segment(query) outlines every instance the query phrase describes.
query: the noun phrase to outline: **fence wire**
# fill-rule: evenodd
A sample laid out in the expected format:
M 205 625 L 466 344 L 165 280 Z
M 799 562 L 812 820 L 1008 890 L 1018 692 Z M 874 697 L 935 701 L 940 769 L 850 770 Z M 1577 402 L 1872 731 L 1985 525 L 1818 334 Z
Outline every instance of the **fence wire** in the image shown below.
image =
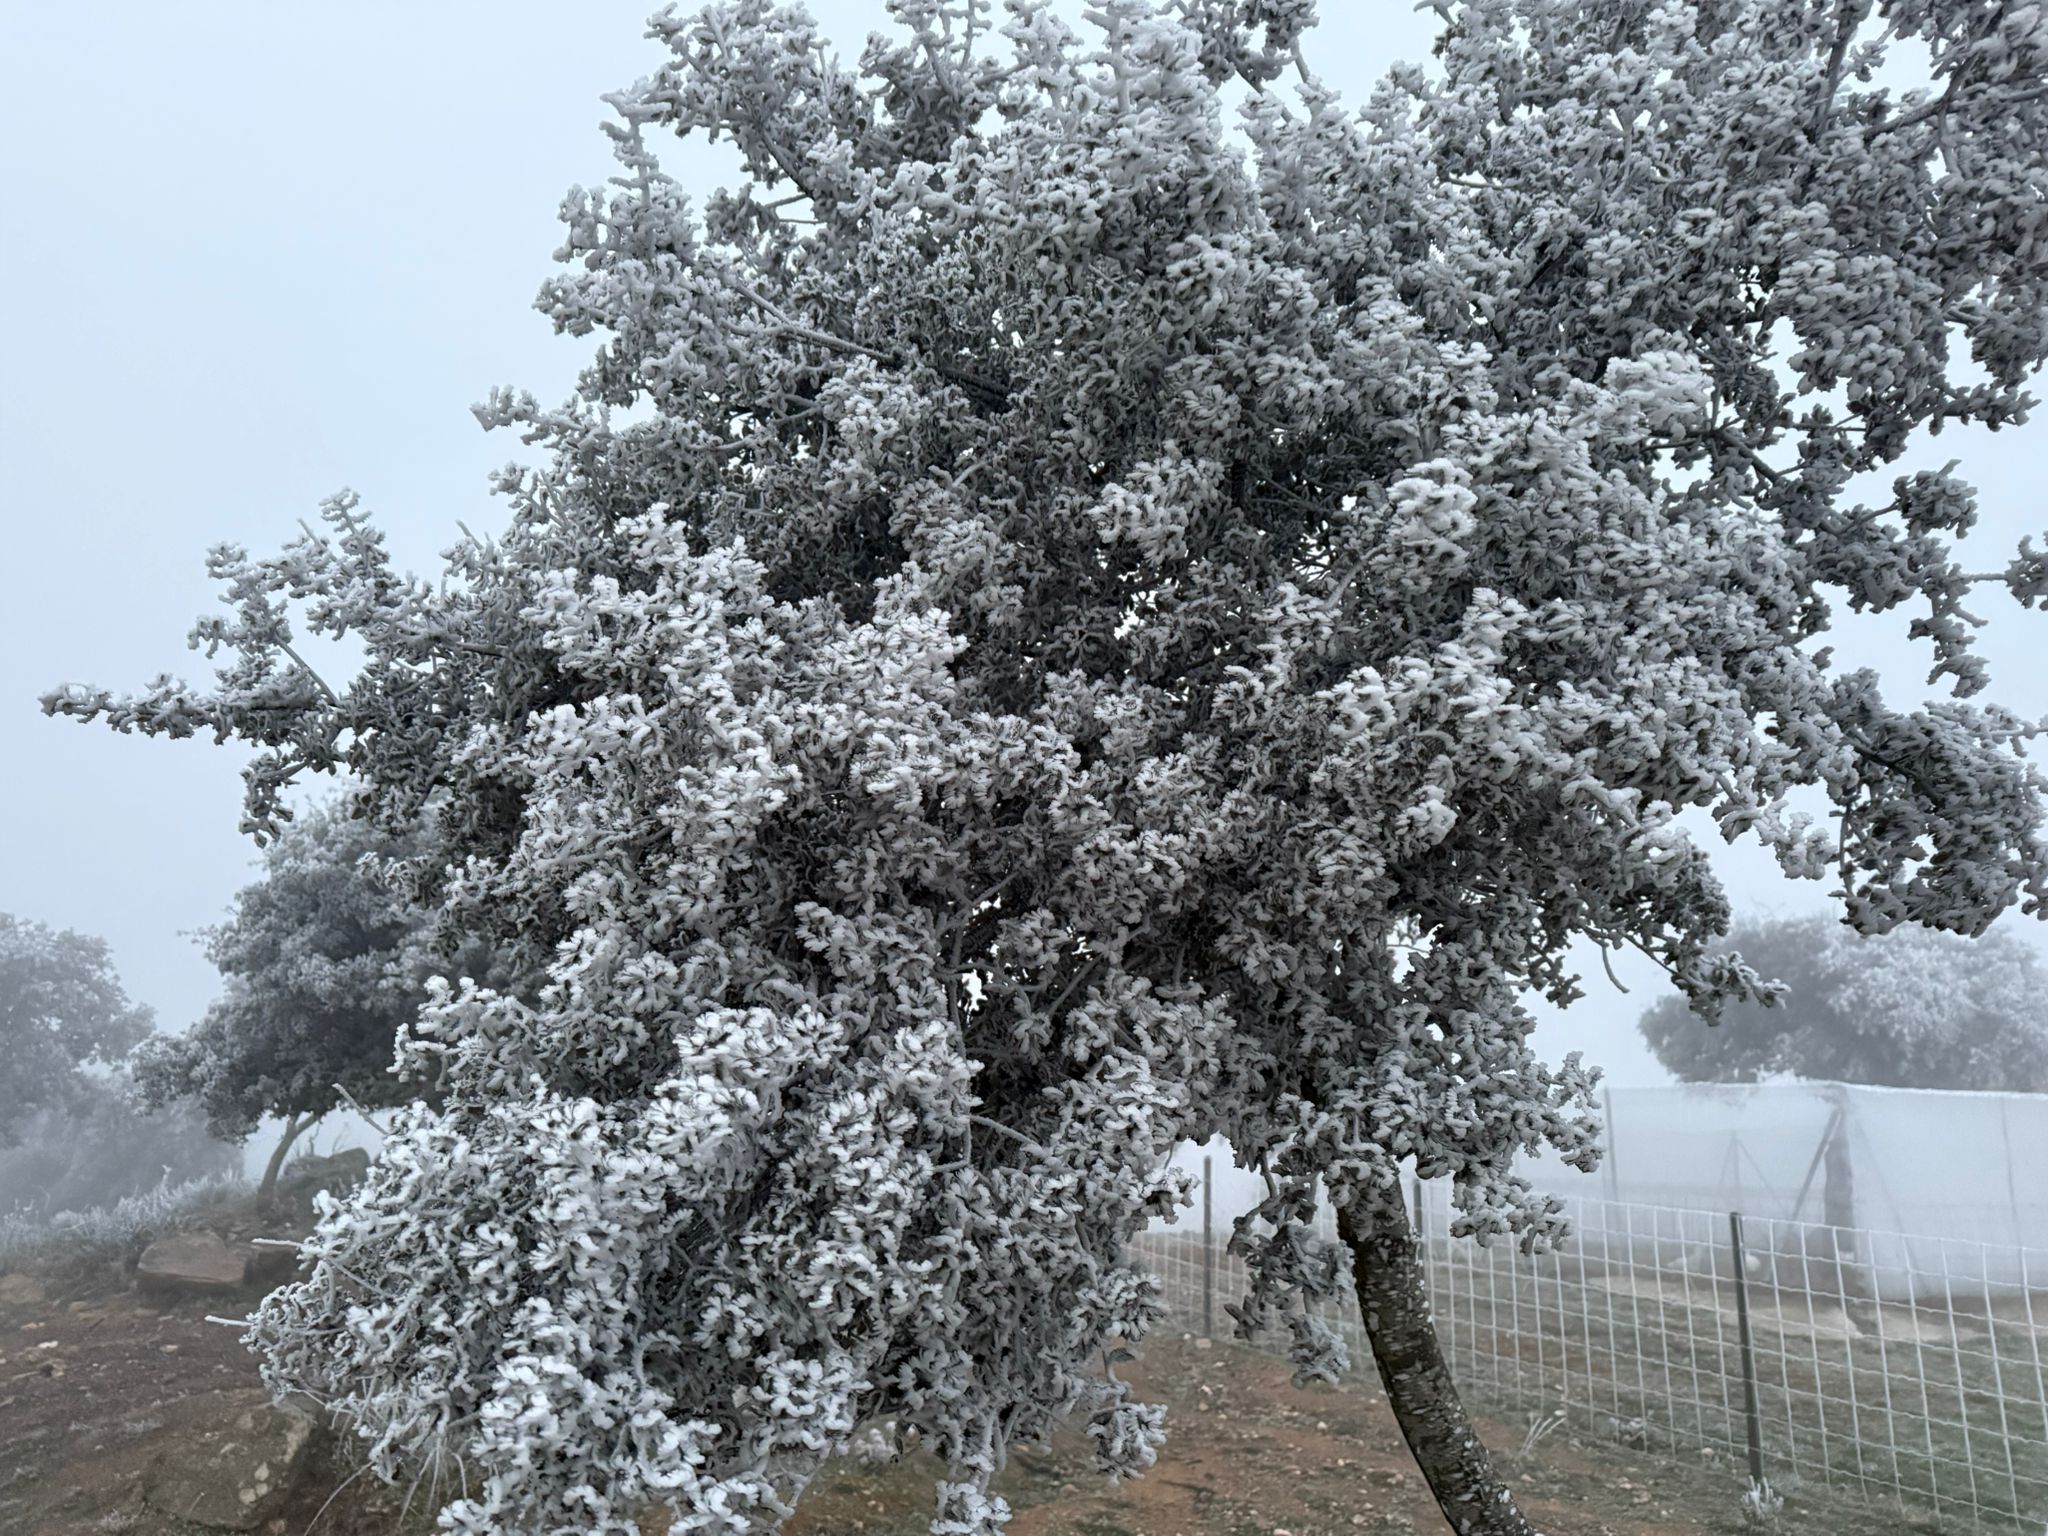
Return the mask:
M 1754 1217 L 1743 1222 L 1744 1274 L 1765 1474 L 1784 1493 L 1816 1485 L 1958 1531 L 2044 1531 L 2048 1517 L 2048 1252 Z M 1616 1202 L 1574 1201 L 1575 1235 L 1563 1250 L 1541 1256 L 1449 1237 L 1446 1192 L 1422 1190 L 1418 1223 L 1434 1320 L 1450 1366 L 1469 1402 L 1528 1424 L 1534 1437 L 1555 1429 L 1677 1455 L 1711 1453 L 1740 1476 L 1746 1452 L 1744 1371 L 1730 1225 L 1727 1214 Z M 1227 1225 L 1205 1241 L 1200 1230 L 1147 1233 L 1138 1254 L 1161 1277 L 1175 1328 L 1229 1338 L 1234 1328 L 1225 1308 L 1245 1292 L 1242 1262 L 1225 1252 Z M 1356 1370 L 1370 1371 L 1370 1355 L 1347 1280 L 1325 1320 L 1347 1340 Z M 1285 1335 L 1267 1335 L 1256 1346 L 1284 1354 Z

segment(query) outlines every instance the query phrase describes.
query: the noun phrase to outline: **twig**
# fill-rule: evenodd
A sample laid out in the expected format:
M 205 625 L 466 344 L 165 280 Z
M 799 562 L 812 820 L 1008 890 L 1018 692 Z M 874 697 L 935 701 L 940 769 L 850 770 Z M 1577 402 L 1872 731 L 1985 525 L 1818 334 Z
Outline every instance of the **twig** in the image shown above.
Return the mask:
M 734 286 L 739 293 L 757 306 L 780 326 L 794 336 L 826 347 L 872 358 L 891 365 L 900 365 L 899 355 L 881 351 L 863 344 L 806 326 L 788 316 L 767 299 L 747 284 L 735 281 Z
M 281 651 L 311 679 L 325 696 L 330 705 L 338 706 L 340 701 L 335 691 L 296 651 L 290 643 L 280 640 L 276 642 L 277 648 Z
M 997 1132 L 1013 1139 L 1046 1161 L 1054 1161 L 1053 1154 L 1033 1139 L 1014 1129 L 990 1118 L 976 1114 L 969 1114 L 967 1118 L 969 1122 Z
M 343 1084 L 335 1083 L 336 1090 L 357 1114 L 374 1128 L 382 1136 L 388 1138 L 392 1133 L 366 1110 L 360 1104 Z
M 1603 944 L 1597 944 L 1603 967 L 1610 982 L 1617 990 L 1624 994 L 1628 994 L 1631 989 L 1621 982 L 1612 968 L 1607 946 Z

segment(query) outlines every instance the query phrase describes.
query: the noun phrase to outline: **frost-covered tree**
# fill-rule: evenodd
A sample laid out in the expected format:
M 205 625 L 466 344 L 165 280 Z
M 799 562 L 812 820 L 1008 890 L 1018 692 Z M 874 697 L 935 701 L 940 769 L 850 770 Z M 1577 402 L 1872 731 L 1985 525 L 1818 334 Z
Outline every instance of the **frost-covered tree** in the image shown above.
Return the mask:
M 2010 933 L 1994 932 L 1977 939 L 1907 927 L 1878 937 L 1864 937 L 1823 915 L 1737 924 L 1728 941 L 1755 970 L 1782 983 L 1786 990 L 1776 1006 L 1740 1005 L 1724 1009 L 1718 1027 L 1708 1029 L 1680 1000 L 1664 999 L 1645 1012 L 1638 1027 L 1659 1061 L 1683 1081 L 1750 1082 L 1781 1073 L 1816 1080 L 1898 1087 L 2048 1092 L 2048 973 L 2036 949 Z
M 421 1085 L 401 1083 L 390 1072 L 398 1031 L 419 1015 L 429 974 L 481 974 L 472 957 L 437 954 L 428 943 L 425 915 L 380 875 L 382 867 L 414 851 L 409 838 L 382 835 L 330 804 L 296 817 L 265 850 L 263 878 L 238 893 L 230 920 L 205 932 L 206 954 L 224 978 L 222 995 L 184 1035 L 149 1037 L 133 1053 L 133 1075 L 146 1104 L 196 1101 L 216 1136 L 244 1141 L 267 1115 L 286 1122 L 260 1184 L 260 1199 L 270 1198 L 285 1155 L 300 1134 L 337 1106 L 377 1108 L 418 1097 Z
M 1834 1083 L 1949 1089 L 2048 1092 L 2048 978 L 2036 949 L 2007 931 L 1974 938 L 1912 926 L 1869 937 L 1818 914 L 1737 924 L 1727 941 L 1746 963 L 1784 988 L 1769 1006 L 1750 1001 L 1726 1007 L 1711 1029 L 1677 999 L 1664 999 L 1645 1012 L 1638 1026 L 1654 1055 L 1682 1081 L 1749 1082 L 1784 1073 L 1830 1085 L 1822 1090 L 1834 1106 L 1821 1142 L 1821 1218 L 1835 1230 L 1824 1241 L 1853 1246 L 1857 1220 L 1852 1132 L 1856 1103 Z M 1845 1265 L 1838 1282 L 1860 1297 L 1868 1285 L 1861 1268 Z
M 1312 73 L 1307 0 L 1096 0 L 1078 34 L 1041 1 L 892 0 L 896 31 L 844 63 L 798 7 L 729 0 L 652 23 L 666 59 L 613 103 L 617 177 L 565 200 L 562 268 L 538 302 L 562 332 L 601 339 L 573 398 L 552 409 L 508 390 L 478 409 L 545 454 L 502 475 L 509 525 L 454 549 L 439 580 L 401 575 L 351 496 L 275 558 L 215 551 L 228 606 L 193 638 L 230 659 L 213 686 L 59 690 L 49 707 L 125 729 L 250 740 L 248 824 L 261 831 L 298 775 L 346 767 L 361 814 L 397 830 L 437 799 L 416 893 L 513 964 L 507 986 L 441 988 L 399 1046 L 409 1071 L 439 1073 L 441 1104 L 400 1111 L 370 1179 L 311 1239 L 312 1274 L 268 1299 L 253 1325 L 275 1386 L 309 1388 L 354 1420 L 380 1468 L 446 1451 L 464 1459 L 453 1530 L 625 1531 L 648 1501 L 699 1533 L 772 1525 L 859 1424 L 881 1417 L 940 1456 L 939 1536 L 993 1531 L 1004 1448 L 1078 1410 L 1111 1473 L 1147 1466 L 1163 1428 L 1114 1369 L 1161 1307 L 1125 1241 L 1186 1194 L 1168 1152 L 1222 1134 L 1269 1182 L 1235 1239 L 1252 1266 L 1243 1324 L 1291 1328 L 1304 1372 L 1336 1369 L 1340 1352 L 1306 1310 L 1342 1269 L 1308 1229 L 1318 1187 L 1335 1202 L 1380 1370 L 1410 1443 L 1457 1530 L 1527 1532 L 1464 1419 L 1430 1331 L 1398 1197 L 1402 1166 L 1453 1181 L 1461 1233 L 1549 1242 L 1558 1210 L 1513 1171 L 1526 1147 L 1591 1162 L 1590 1070 L 1535 1054 L 1524 997 L 1574 998 L 1573 941 L 1645 949 L 1703 1011 L 1759 982 L 1715 950 L 1729 907 L 1680 813 L 1762 841 L 1794 877 L 1836 878 L 1853 924 L 1975 930 L 2048 889 L 2031 723 L 1967 700 L 1982 684 L 1951 540 L 1971 524 L 1972 493 L 1953 473 L 1907 476 L 1876 506 L 1844 488 L 1943 422 L 2017 423 L 2048 341 L 2048 26 L 2040 9 L 1950 0 L 1484 0 L 1446 6 L 1440 74 L 1402 68 L 1351 109 Z M 1900 706 L 1820 644 L 1833 605 L 1913 612 L 1954 697 Z M 664 131 L 730 140 L 747 178 L 694 211 L 656 159 Z M 300 663 L 294 624 L 360 645 L 361 673 L 329 684 Z M 1995 576 L 2028 603 L 2048 595 L 2048 560 L 2027 549 Z M 1897 44 L 1933 74 L 1902 94 L 1871 73 Z M 1818 789 L 1840 826 L 1790 809 Z
M 139 1105 L 125 1071 L 93 1076 L 63 1108 L 40 1111 L 20 1122 L 18 1143 L 0 1148 L 0 1215 L 24 1213 L 43 1218 L 108 1206 L 158 1187 L 236 1173 L 242 1164 L 238 1150 L 209 1134 L 203 1115 L 187 1104 L 146 1111 Z
M 108 1074 L 151 1028 L 151 1011 L 130 1001 L 114 969 L 108 947 L 103 939 L 0 913 L 0 1148 L 17 1144 L 33 1116 L 85 1112 L 102 1101 Z

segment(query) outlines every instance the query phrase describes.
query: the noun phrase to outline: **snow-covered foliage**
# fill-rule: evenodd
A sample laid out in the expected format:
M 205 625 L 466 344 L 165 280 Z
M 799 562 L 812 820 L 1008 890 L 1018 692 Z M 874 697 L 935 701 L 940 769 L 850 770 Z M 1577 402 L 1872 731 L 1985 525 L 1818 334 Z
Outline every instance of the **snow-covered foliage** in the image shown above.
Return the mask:
M 1767 1479 L 1759 1479 L 1751 1484 L 1741 1497 L 1739 1507 L 1745 1528 L 1772 1531 L 1778 1529 L 1785 1501 L 1783 1495 L 1772 1488 Z
M 1953 474 L 1902 479 L 1889 506 L 1853 506 L 1843 485 L 1942 421 L 2017 422 L 2048 339 L 2048 26 L 2040 9 L 1948 0 L 1487 0 L 1447 7 L 1442 80 L 1402 70 L 1351 110 L 1311 74 L 1307 0 L 1095 0 L 1078 35 L 1036 0 L 891 0 L 897 30 L 845 65 L 798 7 L 724 0 L 652 23 L 667 59 L 613 102 L 617 178 L 565 199 L 562 268 L 538 302 L 561 331 L 602 340 L 574 398 L 554 408 L 503 390 L 477 412 L 546 454 L 502 475 L 509 525 L 451 550 L 441 579 L 402 576 L 351 497 L 275 558 L 215 552 L 229 607 L 194 637 L 229 660 L 215 685 L 57 692 L 49 707 L 125 729 L 250 740 L 249 825 L 270 827 L 282 788 L 308 771 L 351 770 L 359 812 L 395 832 L 436 801 L 416 894 L 515 966 L 506 986 L 442 988 L 399 1049 L 446 1099 L 399 1113 L 370 1180 L 322 1223 L 311 1277 L 271 1297 L 254 1325 L 275 1385 L 317 1391 L 356 1420 L 382 1468 L 446 1445 L 467 1459 L 452 1530 L 615 1532 L 656 1501 L 696 1533 L 762 1529 L 864 1424 L 886 1417 L 949 1464 L 934 1532 L 991 1532 L 1007 1512 L 985 1489 L 1008 1444 L 1079 1408 L 1111 1472 L 1141 1470 L 1161 1433 L 1101 1351 L 1145 1332 L 1159 1304 L 1124 1240 L 1183 1196 L 1168 1150 L 1220 1132 L 1268 1175 L 1272 1197 L 1239 1234 L 1258 1276 L 1246 1320 L 1278 1324 L 1331 1269 L 1302 1239 L 1317 1181 L 1354 1207 L 1392 1198 L 1401 1161 L 1455 1180 L 1463 1230 L 1545 1240 L 1557 1217 L 1510 1169 L 1523 1146 L 1591 1162 L 1590 1070 L 1533 1053 L 1525 992 L 1571 999 L 1573 940 L 1646 949 L 1703 1010 L 1757 982 L 1713 950 L 1729 909 L 1680 812 L 1762 840 L 1794 876 L 1839 879 L 1854 923 L 1977 929 L 2044 892 L 2040 781 L 2020 755 L 2032 725 L 1965 700 L 1981 683 L 1949 539 L 1969 527 L 1971 493 Z M 1901 708 L 1819 646 L 1833 603 L 1915 614 L 1957 698 Z M 750 180 L 693 210 L 655 156 L 663 131 L 730 138 Z M 330 686 L 299 662 L 292 624 L 359 644 L 362 673 Z M 1925 47 L 1935 77 L 1903 97 L 1870 84 L 1885 37 Z M 1845 404 L 1786 398 L 1770 358 L 1783 337 L 1800 383 Z M 2024 551 L 2007 574 L 2022 599 L 2048 591 Z M 1841 832 L 1788 808 L 1816 785 Z M 1250 81 L 1238 135 L 1221 101 Z
M 2010 932 L 1995 931 L 1976 940 L 1910 926 L 1867 938 L 1823 915 L 1736 925 L 1729 942 L 1747 963 L 1786 987 L 1776 1006 L 1740 1005 L 1725 1009 L 1718 1028 L 1709 1029 L 1676 999 L 1666 999 L 1644 1013 L 1640 1029 L 1660 1062 L 1685 1081 L 1748 1081 L 1783 1073 L 1810 1079 L 1902 1087 L 2048 1092 L 2048 971 L 2035 948 Z
M 191 1100 L 204 1110 L 214 1134 L 239 1140 L 249 1135 L 264 1116 L 319 1116 L 345 1103 L 374 1108 L 416 1097 L 423 1085 L 399 1083 L 390 1073 L 396 1035 L 421 1012 L 428 976 L 482 972 L 477 955 L 438 955 L 427 942 L 427 919 L 379 874 L 384 864 L 417 851 L 410 838 L 382 836 L 332 805 L 296 816 L 266 849 L 263 878 L 237 894 L 232 920 L 205 932 L 206 953 L 225 981 L 225 992 L 186 1033 L 152 1036 L 137 1048 L 130 1063 L 141 1096 L 152 1106 Z
M 151 1011 L 130 1001 L 114 971 L 108 946 L 101 939 L 0 913 L 0 1147 L 17 1143 L 31 1118 L 45 1112 L 84 1112 L 105 1097 L 99 1086 L 151 1027 Z
M 59 1253 L 71 1261 L 106 1262 L 132 1258 L 149 1236 L 200 1209 L 216 1205 L 246 1192 L 247 1186 L 236 1171 L 224 1171 L 176 1182 L 166 1174 L 155 1187 L 102 1206 L 53 1212 L 23 1211 L 0 1213 L 0 1264 L 25 1264 Z

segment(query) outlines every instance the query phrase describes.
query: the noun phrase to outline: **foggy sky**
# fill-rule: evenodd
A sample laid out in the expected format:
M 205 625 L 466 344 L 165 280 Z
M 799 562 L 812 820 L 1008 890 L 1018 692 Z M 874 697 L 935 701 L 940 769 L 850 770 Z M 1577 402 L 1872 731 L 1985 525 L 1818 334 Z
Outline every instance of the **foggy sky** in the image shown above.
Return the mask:
M 467 408 L 501 383 L 560 400 L 592 343 L 557 340 L 529 302 L 550 268 L 562 192 L 612 174 L 600 96 L 653 69 L 661 54 L 642 34 L 650 0 L 376 0 L 344 6 L 0 0 L 0 269 L 8 303 L 0 391 L 0 511 L 7 532 L 0 625 L 0 911 L 106 936 L 130 993 L 176 1030 L 198 1017 L 218 980 L 185 932 L 223 916 L 232 893 L 253 878 L 254 848 L 236 832 L 242 752 L 210 743 L 134 739 L 41 716 L 36 697 L 67 680 L 135 689 L 166 669 L 199 681 L 206 664 L 183 647 L 190 621 L 213 604 L 201 557 L 222 539 L 271 553 L 337 488 L 358 490 L 402 564 L 431 571 L 463 520 L 480 532 L 503 521 L 483 484 L 487 470 L 529 453 L 513 436 L 482 433 Z M 2018 537 L 2046 524 L 2036 465 L 2048 447 L 2047 422 L 1998 434 L 1950 430 L 1883 477 L 1957 459 L 1980 490 L 1981 528 L 1966 546 L 1970 570 L 2002 567 Z M 1580 1047 L 1619 1084 L 1667 1080 L 1633 1034 L 1636 1015 L 1663 993 L 1653 966 L 1617 960 L 1624 996 L 1593 965 L 1586 1001 L 1538 1033 L 1549 1057 Z M 1396 4 L 1324 4 L 1332 20 L 1310 39 L 1310 61 L 1355 102 L 1394 58 L 1425 60 L 1435 21 Z M 2048 713 L 2048 620 L 1989 590 L 1978 601 L 1997 699 L 2033 717 Z M 1928 657 L 1896 616 L 1847 626 L 1837 649 L 1845 665 L 1878 665 L 1897 701 L 1922 696 Z M 1826 885 L 1787 883 L 1755 848 L 1720 858 L 1739 908 L 1791 913 L 1825 905 Z M 813 0 L 849 64 L 886 16 L 880 0 Z M 663 164 L 702 196 L 736 169 L 728 149 L 665 141 Z

